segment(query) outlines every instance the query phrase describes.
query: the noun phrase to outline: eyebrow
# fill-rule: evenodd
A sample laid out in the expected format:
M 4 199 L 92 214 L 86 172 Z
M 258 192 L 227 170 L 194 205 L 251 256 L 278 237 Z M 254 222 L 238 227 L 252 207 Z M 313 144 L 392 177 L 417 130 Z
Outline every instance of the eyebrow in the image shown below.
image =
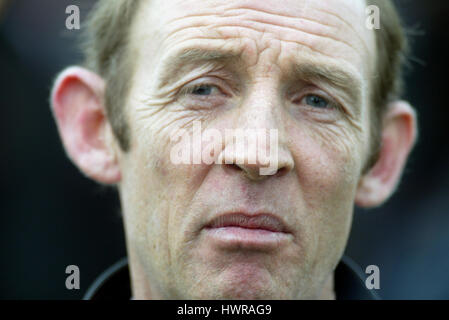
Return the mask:
M 336 65 L 321 63 L 305 62 L 296 64 L 293 69 L 293 73 L 295 78 L 313 81 L 324 82 L 328 83 L 332 86 L 345 92 L 350 100 L 356 108 L 355 110 L 358 114 L 360 111 L 360 105 L 362 101 L 362 84 L 358 77 L 350 72 Z
M 173 75 L 180 74 L 181 69 L 185 66 L 191 65 L 200 62 L 223 62 L 233 60 L 239 60 L 241 57 L 239 53 L 210 49 L 192 48 L 185 49 L 178 53 L 165 59 L 162 68 L 160 83 L 164 84 L 170 81 Z

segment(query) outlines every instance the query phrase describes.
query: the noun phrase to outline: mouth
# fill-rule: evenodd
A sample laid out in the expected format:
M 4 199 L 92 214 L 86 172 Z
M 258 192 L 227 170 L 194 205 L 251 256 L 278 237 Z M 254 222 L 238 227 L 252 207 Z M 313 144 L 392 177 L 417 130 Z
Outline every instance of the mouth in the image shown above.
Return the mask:
M 211 242 L 211 244 L 221 248 L 232 249 L 272 250 L 278 248 L 287 242 L 292 236 L 285 224 L 281 219 L 271 214 L 262 214 L 250 215 L 243 213 L 232 213 L 218 216 L 205 226 L 204 231 Z

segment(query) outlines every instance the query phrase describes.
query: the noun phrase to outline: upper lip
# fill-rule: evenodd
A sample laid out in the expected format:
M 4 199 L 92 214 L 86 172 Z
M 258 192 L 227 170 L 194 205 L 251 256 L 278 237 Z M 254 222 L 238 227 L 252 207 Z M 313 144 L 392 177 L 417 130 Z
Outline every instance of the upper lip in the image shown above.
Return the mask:
M 279 218 L 272 214 L 263 213 L 259 214 L 250 215 L 245 213 L 226 213 L 228 214 L 223 214 L 211 220 L 206 226 L 206 228 L 236 227 L 251 229 L 260 229 L 269 231 L 274 232 L 280 232 L 289 233 L 289 232 L 284 222 Z

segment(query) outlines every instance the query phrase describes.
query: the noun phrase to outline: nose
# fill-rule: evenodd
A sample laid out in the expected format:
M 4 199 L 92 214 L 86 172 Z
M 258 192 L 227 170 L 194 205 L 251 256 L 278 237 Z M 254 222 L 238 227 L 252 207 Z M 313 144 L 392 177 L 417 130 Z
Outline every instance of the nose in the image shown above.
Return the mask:
M 276 177 L 280 177 L 286 174 L 292 170 L 293 166 L 291 161 L 285 161 L 286 159 L 280 161 L 278 156 L 278 161 L 274 163 L 272 162 L 267 165 L 258 162 L 254 164 L 248 163 L 248 162 L 232 164 L 233 169 L 242 171 L 245 176 L 250 180 L 255 181 L 265 180 L 271 176 Z
M 269 94 L 270 90 L 258 90 L 243 102 L 235 116 L 234 127 L 232 130 L 225 130 L 225 145 L 220 155 L 221 162 L 228 170 L 239 171 L 248 179 L 254 181 L 266 180 L 270 177 L 279 177 L 285 175 L 293 169 L 294 163 L 291 153 L 288 147 L 286 130 L 283 126 L 282 111 L 280 103 L 276 98 L 276 94 Z

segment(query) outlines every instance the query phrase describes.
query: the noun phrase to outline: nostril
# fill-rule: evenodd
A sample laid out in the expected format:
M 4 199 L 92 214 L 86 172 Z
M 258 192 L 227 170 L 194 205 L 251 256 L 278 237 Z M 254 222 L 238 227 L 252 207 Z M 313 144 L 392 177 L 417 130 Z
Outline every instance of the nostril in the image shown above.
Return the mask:
M 252 168 L 243 166 L 243 167 L 236 164 L 222 164 L 225 169 L 231 171 L 237 171 L 241 172 L 242 171 L 252 176 L 259 176 L 259 171 L 262 167 L 258 167 Z M 283 167 L 279 168 L 274 174 L 270 175 L 276 177 L 281 177 L 287 174 L 289 171 L 288 167 Z M 258 178 L 267 178 L 267 176 L 263 175 Z
M 288 169 L 287 167 L 281 167 L 283 168 L 279 168 L 275 174 L 274 175 L 274 176 L 279 177 L 281 177 L 287 174 L 289 170 Z
M 240 171 L 242 170 L 238 165 L 234 164 L 223 164 L 224 168 L 228 169 L 232 171 Z

